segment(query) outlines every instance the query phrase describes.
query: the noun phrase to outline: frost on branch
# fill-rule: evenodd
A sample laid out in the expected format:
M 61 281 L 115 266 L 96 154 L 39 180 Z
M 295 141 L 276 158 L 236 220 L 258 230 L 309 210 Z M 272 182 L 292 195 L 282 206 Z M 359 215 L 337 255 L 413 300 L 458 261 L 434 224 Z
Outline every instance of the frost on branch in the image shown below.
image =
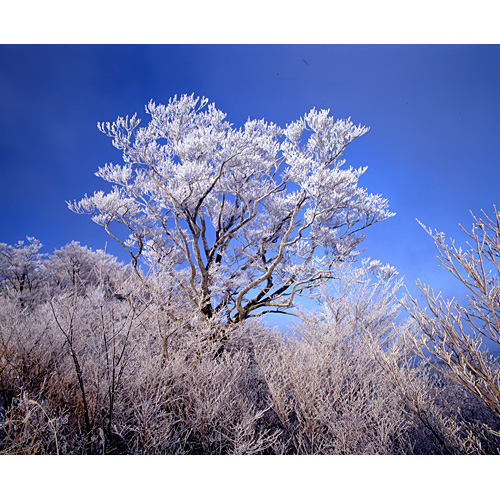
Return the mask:
M 384 198 L 368 193 L 357 185 L 366 168 L 344 168 L 344 149 L 356 138 L 367 132 L 367 127 L 356 126 L 349 120 L 334 120 L 328 110 L 312 111 L 283 128 L 263 120 L 250 120 L 237 130 L 226 120 L 226 116 L 205 98 L 184 95 L 170 99 L 167 106 L 151 102 L 145 107 L 150 119 L 146 126 L 140 128 L 138 116 L 119 118 L 115 123 L 99 123 L 99 128 L 122 153 L 122 165 L 108 163 L 95 174 L 113 185 L 110 194 L 99 192 L 78 202 L 68 204 L 73 211 L 88 214 L 129 252 L 136 272 L 139 259 L 148 265 L 151 273 L 167 275 L 205 318 L 222 312 L 232 324 L 270 312 L 285 312 L 299 295 L 315 293 L 320 285 L 334 277 L 337 263 L 351 261 L 361 252 L 357 249 L 363 238 L 361 230 L 392 215 Z M 127 227 L 130 233 L 127 239 L 118 238 L 114 228 L 118 224 Z

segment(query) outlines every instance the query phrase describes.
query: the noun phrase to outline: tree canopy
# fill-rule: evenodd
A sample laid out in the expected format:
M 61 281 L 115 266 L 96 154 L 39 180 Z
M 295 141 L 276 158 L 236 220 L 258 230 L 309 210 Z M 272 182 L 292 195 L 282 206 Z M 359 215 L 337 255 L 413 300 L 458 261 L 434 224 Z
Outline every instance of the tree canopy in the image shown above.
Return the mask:
M 75 212 L 88 214 L 130 253 L 133 268 L 140 275 L 139 261 L 146 263 L 150 272 L 163 275 L 204 318 L 223 313 L 232 324 L 271 312 L 287 312 L 298 296 L 314 294 L 320 285 L 335 277 L 336 264 L 354 259 L 359 253 L 358 245 L 363 239 L 362 229 L 392 216 L 385 199 L 358 186 L 359 179 L 367 168 L 345 168 L 344 151 L 350 143 L 367 132 L 369 128 L 354 125 L 350 119 L 334 119 L 328 110 L 313 110 L 283 128 L 263 120 L 249 120 L 239 129 L 226 120 L 226 115 L 205 98 L 183 95 L 171 98 L 166 106 L 150 101 L 146 108 L 150 123 L 141 127 L 137 114 L 98 125 L 99 130 L 112 139 L 113 146 L 122 152 L 122 164 L 107 163 L 95 174 L 113 185 L 108 194 L 100 191 L 67 205 Z M 393 269 L 374 263 L 381 273 L 391 273 Z M 127 228 L 128 237 L 122 237 L 119 226 Z

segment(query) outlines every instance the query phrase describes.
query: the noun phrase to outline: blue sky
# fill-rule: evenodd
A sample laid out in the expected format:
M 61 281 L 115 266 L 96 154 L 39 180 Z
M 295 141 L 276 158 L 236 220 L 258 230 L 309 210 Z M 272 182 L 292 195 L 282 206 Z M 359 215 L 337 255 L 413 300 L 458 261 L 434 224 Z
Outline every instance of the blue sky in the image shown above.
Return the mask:
M 95 249 L 104 247 L 124 261 L 127 257 L 90 218 L 69 212 L 65 203 L 109 186 L 93 175 L 99 165 L 120 161 L 119 152 L 112 147 L 110 140 L 97 130 L 96 123 L 135 113 L 145 117 L 144 106 L 150 99 L 163 104 L 174 94 L 192 93 L 207 97 L 228 114 L 227 119 L 239 127 L 248 118 L 263 118 L 283 126 L 313 108 L 329 108 L 338 119 L 351 116 L 353 121 L 370 127 L 370 131 L 347 149 L 347 165 L 370 167 L 359 183 L 372 192 L 384 194 L 397 216 L 366 230 L 365 255 L 394 265 L 412 292 L 417 278 L 448 294 L 457 293 L 454 280 L 439 269 L 434 245 L 415 219 L 460 240 L 459 222 L 471 226 L 470 210 L 492 212 L 492 204 L 500 205 L 500 152 L 498 145 L 500 134 L 500 46 L 494 45 L 0 45 L 0 157 L 1 193 L 0 241 L 12 244 L 29 235 L 39 239 L 48 253 L 74 239 Z

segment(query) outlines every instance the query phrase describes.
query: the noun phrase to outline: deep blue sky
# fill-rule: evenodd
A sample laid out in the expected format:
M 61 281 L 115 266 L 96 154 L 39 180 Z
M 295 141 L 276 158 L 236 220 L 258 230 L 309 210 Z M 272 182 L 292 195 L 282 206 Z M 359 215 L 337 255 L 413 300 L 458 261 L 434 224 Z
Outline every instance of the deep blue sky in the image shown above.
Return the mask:
M 452 295 L 456 283 L 438 268 L 435 247 L 415 219 L 454 237 L 460 237 L 459 223 L 471 226 L 470 210 L 492 212 L 492 204 L 499 206 L 500 152 L 500 46 L 474 45 L 190 45 L 0 45 L 0 158 L 1 198 L 0 241 L 13 244 L 31 234 L 42 242 L 47 253 L 74 239 L 96 250 L 108 242 L 108 251 L 126 260 L 118 245 L 106 238 L 104 230 L 86 217 L 69 212 L 64 201 L 77 199 L 109 186 L 93 175 L 99 165 L 120 161 L 119 152 L 112 147 L 110 140 L 98 131 L 95 123 L 137 112 L 145 118 L 144 106 L 150 99 L 164 103 L 174 94 L 193 93 L 206 96 L 228 115 L 228 120 L 240 127 L 248 117 L 265 119 L 284 126 L 313 108 L 329 108 L 338 119 L 351 116 L 354 122 L 369 126 L 372 130 L 347 148 L 347 165 L 370 167 L 360 181 L 369 191 L 384 194 L 396 216 L 367 230 L 365 255 L 395 265 L 412 292 L 417 278 Z

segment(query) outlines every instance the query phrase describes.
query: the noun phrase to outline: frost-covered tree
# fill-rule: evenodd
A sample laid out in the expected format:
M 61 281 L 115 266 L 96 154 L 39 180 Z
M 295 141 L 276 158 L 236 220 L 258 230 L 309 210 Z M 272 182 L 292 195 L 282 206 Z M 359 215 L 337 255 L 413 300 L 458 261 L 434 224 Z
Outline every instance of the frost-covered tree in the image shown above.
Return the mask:
M 95 174 L 114 185 L 109 193 L 100 192 L 68 205 L 75 212 L 88 214 L 130 253 L 133 268 L 140 274 L 137 262 L 144 260 L 154 273 L 163 273 L 205 319 L 222 313 L 232 324 L 270 312 L 286 312 L 300 295 L 311 294 L 322 284 L 334 277 L 336 264 L 352 260 L 359 254 L 358 245 L 363 239 L 362 229 L 392 216 L 385 199 L 358 186 L 358 180 L 367 168 L 344 168 L 344 150 L 353 140 L 367 132 L 367 127 L 356 126 L 349 120 L 334 120 L 327 110 L 313 110 L 284 128 L 262 120 L 249 120 L 239 130 L 226 120 L 226 115 L 205 98 L 184 95 L 170 99 L 167 105 L 158 105 L 151 101 L 145 108 L 151 119 L 146 126 L 140 128 L 138 116 L 119 118 L 113 123 L 100 123 L 98 127 L 122 153 L 123 165 L 107 163 Z M 126 227 L 127 237 L 117 228 Z
M 472 214 L 474 222 L 470 231 L 460 226 L 469 239 L 464 250 L 452 240 L 447 244 L 444 234 L 422 226 L 432 238 L 439 253 L 438 258 L 442 267 L 453 275 L 467 290 L 467 301 L 447 300 L 419 281 L 417 285 L 425 298 L 428 308 L 422 309 L 415 298 L 408 294 L 405 298 L 404 306 L 414 319 L 418 328 L 405 330 L 405 338 L 410 348 L 438 371 L 455 381 L 477 397 L 500 419 L 500 365 L 498 356 L 493 356 L 483 346 L 488 343 L 495 349 L 500 346 L 500 213 L 495 206 L 492 218 L 482 211 L 483 217 L 478 218 Z
M 94 251 L 76 241 L 72 241 L 61 248 L 55 250 L 43 263 L 50 287 L 61 291 L 68 288 L 76 289 L 80 291 L 99 285 L 111 290 L 115 287 L 114 282 L 123 281 L 131 271 L 118 262 L 116 258 L 102 250 Z
M 35 237 L 27 237 L 27 243 L 20 241 L 15 245 L 9 245 L 5 243 L 0 243 L 0 290 L 6 291 L 13 291 L 22 295 L 33 293 L 40 283 L 40 268 L 43 255 L 39 253 L 42 245 Z

